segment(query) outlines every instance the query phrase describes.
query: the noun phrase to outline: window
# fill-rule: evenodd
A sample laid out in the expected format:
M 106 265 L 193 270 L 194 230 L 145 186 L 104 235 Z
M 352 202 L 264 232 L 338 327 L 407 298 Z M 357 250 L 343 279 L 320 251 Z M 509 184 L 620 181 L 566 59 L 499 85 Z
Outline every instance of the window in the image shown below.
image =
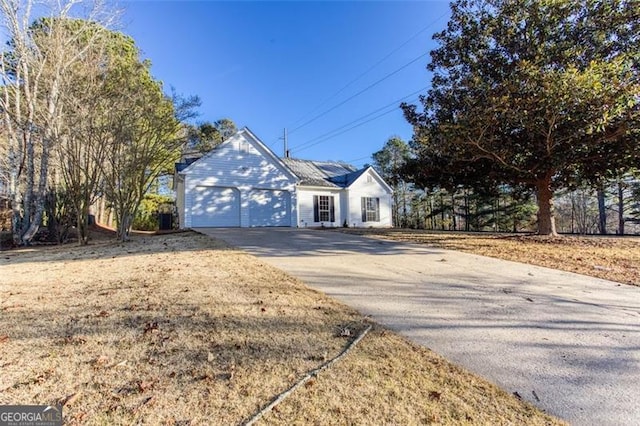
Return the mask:
M 364 197 L 361 199 L 362 205 L 362 222 L 380 222 L 379 205 L 379 198 L 368 197 Z
M 328 222 L 330 217 L 329 201 L 329 197 L 327 196 L 319 196 L 319 221 L 322 222 Z
M 371 175 L 367 175 L 366 178 L 366 182 L 368 183 L 372 183 L 373 181 L 373 179 Z
M 313 196 L 314 206 L 314 222 L 318 223 L 321 222 L 335 222 L 334 200 L 334 196 Z

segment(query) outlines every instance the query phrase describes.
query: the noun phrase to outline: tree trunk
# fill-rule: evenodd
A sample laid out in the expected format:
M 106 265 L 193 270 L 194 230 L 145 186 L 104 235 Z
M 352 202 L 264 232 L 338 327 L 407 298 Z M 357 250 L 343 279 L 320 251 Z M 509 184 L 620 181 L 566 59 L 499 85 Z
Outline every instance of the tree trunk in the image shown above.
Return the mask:
M 436 224 L 435 217 L 433 209 L 434 209 L 433 203 L 433 199 L 431 195 L 429 197 L 430 221 L 431 225 L 430 229 L 433 230 L 437 229 L 436 228 Z
M 445 229 L 445 211 L 444 200 L 444 196 L 441 189 L 440 195 L 440 199 L 441 217 L 441 230 L 444 231 Z
M 77 215 L 77 223 L 78 243 L 80 246 L 87 245 L 89 240 L 88 219 L 89 207 L 87 202 L 83 200 L 76 209 Z
M 403 180 L 402 183 L 402 197 L 403 207 L 402 205 L 403 210 L 402 223 L 402 228 L 406 228 L 408 227 L 407 220 L 407 204 L 406 200 L 407 196 L 406 191 L 406 184 Z
M 620 180 L 618 183 L 618 235 L 625 235 L 625 229 L 624 206 L 624 188 L 623 184 Z
M 606 220 L 605 195 L 604 188 L 600 187 L 597 190 L 598 209 L 599 213 L 599 223 L 598 221 L 599 229 L 599 233 L 603 235 L 607 234 L 606 224 Z
M 538 234 L 541 235 L 557 236 L 553 207 L 553 193 L 551 189 L 551 174 L 547 174 L 545 177 L 537 181 L 536 184 L 538 211 L 537 215 L 538 219 Z
M 456 208 L 455 210 L 455 195 L 453 192 L 451 195 L 452 212 L 453 228 L 454 231 L 457 231 Z
M 575 195 L 573 191 L 571 193 L 571 234 L 574 234 L 575 232 Z
M 393 200 L 394 207 L 393 208 L 393 222 L 395 228 L 400 227 L 400 216 L 399 211 L 400 213 L 399 198 L 399 186 L 396 182 L 396 185 L 394 185 Z
M 469 214 L 470 216 L 469 205 L 469 193 L 467 189 L 465 189 L 464 196 L 464 223 L 465 231 L 470 231 L 470 221 Z
M 50 140 L 46 135 L 42 142 L 42 151 L 40 154 L 41 158 L 37 191 L 33 199 L 34 212 L 33 217 L 28 228 L 24 233 L 22 237 L 23 244 L 29 244 L 39 230 L 45 209 L 46 193 L 46 189 L 48 181 L 49 158 L 50 152 L 49 154 Z
M 131 228 L 133 221 L 133 216 L 130 212 L 126 211 L 117 216 L 120 218 L 117 225 L 117 236 L 119 241 L 124 242 L 128 241 L 129 239 Z

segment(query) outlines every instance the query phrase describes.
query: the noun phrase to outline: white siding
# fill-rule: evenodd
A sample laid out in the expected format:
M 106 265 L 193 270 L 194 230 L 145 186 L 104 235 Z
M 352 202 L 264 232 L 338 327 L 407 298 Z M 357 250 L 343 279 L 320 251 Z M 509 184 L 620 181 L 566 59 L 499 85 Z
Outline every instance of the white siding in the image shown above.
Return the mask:
M 289 191 L 270 190 L 256 189 L 251 191 L 249 198 L 249 226 L 253 227 L 274 226 L 291 226 L 291 197 Z
M 321 188 L 316 189 L 307 187 L 298 187 L 296 197 L 297 195 L 298 215 L 298 227 L 316 227 L 320 226 L 333 227 L 341 226 L 342 224 L 343 217 L 341 213 L 341 203 L 340 199 L 341 189 Z M 335 222 L 314 222 L 314 206 L 313 197 L 315 196 L 334 196 L 334 210 Z
M 193 202 L 190 212 L 192 227 L 236 227 L 240 226 L 240 196 L 239 191 L 235 188 L 214 187 L 206 186 L 197 186 L 192 193 Z
M 354 227 L 392 227 L 392 207 L 392 196 L 379 179 L 373 172 L 369 170 L 359 177 L 347 190 L 347 194 L 349 209 L 349 226 Z M 380 208 L 380 222 L 362 222 L 361 201 L 362 197 L 366 197 L 379 198 Z M 366 178 L 371 175 L 371 179 Z
M 199 160 L 192 164 L 185 170 L 184 195 L 184 206 L 181 212 L 185 220 L 180 222 L 183 227 L 193 227 L 191 213 L 197 196 L 196 187 L 220 187 L 237 189 L 239 194 L 240 226 L 245 227 L 250 226 L 250 207 L 252 190 L 257 189 L 270 190 L 293 191 L 295 183 L 294 179 L 283 171 L 267 151 L 256 142 L 245 132 L 241 131 Z M 295 215 L 295 210 L 287 213 L 290 221 L 289 226 L 295 226 L 292 219 Z M 288 209 L 296 204 L 290 203 Z

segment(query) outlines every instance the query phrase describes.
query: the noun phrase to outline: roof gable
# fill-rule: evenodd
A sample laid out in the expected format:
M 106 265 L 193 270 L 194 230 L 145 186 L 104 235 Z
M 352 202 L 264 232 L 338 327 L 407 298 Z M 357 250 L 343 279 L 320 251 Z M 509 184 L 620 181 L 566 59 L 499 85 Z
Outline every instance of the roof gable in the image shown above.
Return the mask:
M 321 161 L 317 161 L 285 158 L 281 160 L 300 179 L 300 185 L 307 186 L 334 188 L 349 188 L 355 183 L 364 175 L 368 173 L 372 174 L 385 191 L 392 193 L 392 189 L 376 171 L 370 166 L 361 169 L 357 169 L 349 164 L 341 162 Z
M 362 176 L 367 174 L 372 176 L 378 183 L 383 189 L 389 193 L 393 193 L 393 188 L 390 187 L 386 182 L 377 172 L 373 167 L 369 166 L 359 170 L 353 173 L 348 177 L 349 181 L 346 187 L 349 187 L 353 185 L 362 178 Z
M 290 179 L 297 182 L 300 179 L 292 172 L 290 168 L 285 165 L 280 158 L 246 127 L 244 127 L 233 135 L 196 160 L 189 163 L 178 171 L 179 174 L 189 175 L 196 167 L 200 163 L 206 162 L 211 157 L 221 150 L 229 147 L 229 145 L 245 142 L 251 144 L 257 151 Z
M 345 188 L 350 186 L 363 174 L 369 169 L 364 168 L 359 170 L 358 170 L 339 176 L 331 177 L 331 181 Z

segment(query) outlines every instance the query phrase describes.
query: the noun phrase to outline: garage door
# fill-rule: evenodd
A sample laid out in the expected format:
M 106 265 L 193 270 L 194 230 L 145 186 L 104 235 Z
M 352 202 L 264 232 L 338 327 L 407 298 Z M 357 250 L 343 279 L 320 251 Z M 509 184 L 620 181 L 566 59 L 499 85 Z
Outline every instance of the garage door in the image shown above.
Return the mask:
M 250 195 L 249 210 L 249 222 L 251 227 L 286 226 L 291 226 L 291 221 L 290 217 L 291 211 L 291 200 L 290 193 L 286 191 L 270 190 L 253 190 Z
M 235 188 L 211 187 L 197 186 L 193 195 L 193 203 L 191 209 L 191 227 L 240 227 L 240 198 L 239 191 Z

